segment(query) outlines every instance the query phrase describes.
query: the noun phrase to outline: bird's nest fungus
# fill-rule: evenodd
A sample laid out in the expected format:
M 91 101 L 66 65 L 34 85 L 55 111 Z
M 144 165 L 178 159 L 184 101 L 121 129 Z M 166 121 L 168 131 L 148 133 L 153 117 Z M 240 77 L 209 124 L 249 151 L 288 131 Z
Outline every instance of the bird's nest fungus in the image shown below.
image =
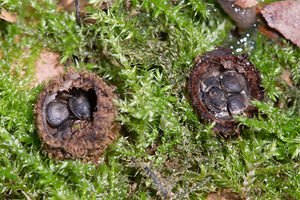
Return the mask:
M 238 132 L 238 121 L 232 116 L 244 113 L 249 117 L 253 117 L 253 115 L 257 110 L 257 108 L 251 105 L 249 101 L 254 99 L 259 100 L 264 100 L 264 90 L 261 85 L 261 77 L 259 72 L 255 67 L 248 59 L 247 54 L 239 55 L 233 55 L 230 49 L 224 47 L 220 47 L 213 51 L 205 54 L 196 58 L 194 67 L 191 73 L 188 83 L 188 91 L 191 102 L 194 108 L 201 118 L 209 122 L 216 122 L 214 129 L 217 132 L 224 133 L 225 136 L 228 135 L 232 132 Z
M 113 88 L 109 86 L 100 78 L 93 74 L 82 71 L 78 72 L 71 70 L 67 74 L 54 80 L 50 81 L 39 95 L 38 101 L 35 108 L 38 133 L 44 147 L 50 157 L 54 157 L 56 160 L 71 159 L 78 159 L 87 162 L 89 161 L 97 163 L 105 149 L 117 138 L 120 126 L 115 120 L 117 114 L 117 110 L 113 102 L 117 97 L 113 92 Z

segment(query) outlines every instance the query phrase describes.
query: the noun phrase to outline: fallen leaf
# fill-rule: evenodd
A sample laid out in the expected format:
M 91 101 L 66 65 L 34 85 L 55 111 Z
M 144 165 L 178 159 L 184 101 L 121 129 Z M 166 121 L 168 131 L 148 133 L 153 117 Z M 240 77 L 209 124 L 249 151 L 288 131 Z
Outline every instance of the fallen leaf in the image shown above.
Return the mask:
M 293 83 L 290 77 L 291 77 L 291 75 L 289 71 L 285 70 L 284 69 L 281 75 L 281 78 L 290 86 L 292 87 L 293 85 Z
M 245 198 L 243 198 L 236 193 L 231 191 L 227 189 L 223 189 L 213 193 L 209 193 L 207 197 L 207 200 L 242 200 Z
M 259 3 L 255 0 L 237 0 L 234 4 L 244 9 L 246 8 L 250 8 L 255 6 Z
M 0 18 L 8 22 L 12 22 L 10 23 L 16 22 L 17 18 L 17 15 L 12 13 L 9 13 L 7 10 L 3 9 L 2 9 L 0 13 Z
M 286 0 L 287 1 L 275 2 L 271 3 L 264 8 L 261 12 L 263 16 L 267 22 L 270 27 L 275 29 L 281 33 L 285 38 L 290 40 L 300 48 L 300 1 Z
M 36 86 L 44 81 L 55 77 L 62 73 L 64 70 L 64 66 L 59 64 L 59 59 L 60 55 L 56 53 L 51 52 L 46 50 L 44 50 L 40 53 L 40 57 L 39 59 L 36 63 L 36 70 L 35 77 L 37 81 L 33 83 L 35 84 L 32 85 Z

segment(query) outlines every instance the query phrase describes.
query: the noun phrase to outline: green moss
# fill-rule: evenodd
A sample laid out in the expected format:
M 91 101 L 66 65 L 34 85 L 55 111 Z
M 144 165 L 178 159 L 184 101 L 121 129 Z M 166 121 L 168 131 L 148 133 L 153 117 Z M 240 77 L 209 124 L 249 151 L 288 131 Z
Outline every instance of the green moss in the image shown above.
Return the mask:
M 18 19 L 16 23 L 0 22 L 0 49 L 2 57 L 0 66 L 0 198 L 25 198 L 25 194 L 34 199 L 46 198 L 61 199 L 144 199 L 159 198 L 162 194 L 161 187 L 176 198 L 204 199 L 207 193 L 215 191 L 219 188 L 227 188 L 247 198 L 256 199 L 282 199 L 288 196 L 299 198 L 299 137 L 299 108 L 299 64 L 300 50 L 290 43 L 282 40 L 270 41 L 261 34 L 253 35 L 257 47 L 249 52 L 251 60 L 261 72 L 267 96 L 266 102 L 253 102 L 259 109 L 260 115 L 253 119 L 238 117 L 241 123 L 249 127 L 241 130 L 241 138 L 224 139 L 213 134 L 211 125 L 202 124 L 195 115 L 185 96 L 185 82 L 196 55 L 207 52 L 227 42 L 229 31 L 234 25 L 215 3 L 203 1 L 165 1 L 149 0 L 141 1 L 133 0 L 130 9 L 124 6 L 126 1 L 117 1 L 106 12 L 95 8 L 88 8 L 91 18 L 97 19 L 95 24 L 76 25 L 74 13 L 58 12 L 54 1 L 5 1 L 1 0 L 0 4 L 9 11 L 17 13 Z M 37 96 L 43 86 L 31 87 L 36 59 L 43 48 L 60 53 L 62 63 L 72 64 L 73 56 L 78 58 L 77 69 L 85 68 L 98 74 L 107 82 L 116 86 L 120 99 L 117 103 L 119 110 L 119 119 L 124 134 L 107 150 L 99 166 L 72 161 L 55 162 L 44 154 L 37 136 L 34 121 L 33 107 Z M 283 70 L 290 71 L 293 86 L 288 85 L 280 76 Z M 154 172 L 149 175 L 149 170 Z

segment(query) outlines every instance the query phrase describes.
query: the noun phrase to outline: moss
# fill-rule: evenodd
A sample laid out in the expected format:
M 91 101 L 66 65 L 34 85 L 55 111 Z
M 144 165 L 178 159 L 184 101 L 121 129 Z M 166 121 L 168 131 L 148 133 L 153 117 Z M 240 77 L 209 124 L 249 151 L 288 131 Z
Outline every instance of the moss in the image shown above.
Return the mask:
M 299 99 L 299 60 L 300 50 L 288 42 L 280 40 L 271 42 L 261 34 L 255 35 L 256 47 L 249 52 L 250 59 L 261 72 L 268 99 L 264 102 L 254 102 L 262 115 L 255 119 L 237 118 L 249 128 L 242 129 L 241 138 L 224 139 L 213 135 L 212 128 L 214 124 L 209 125 L 200 123 L 186 99 L 184 85 L 195 56 L 209 51 L 227 42 L 230 29 L 234 28 L 232 23 L 215 3 L 203 1 L 180 1 L 134 0 L 129 8 L 124 5 L 126 1 L 118 0 L 106 12 L 95 8 L 88 8 L 92 18 L 96 19 L 96 24 L 85 24 L 80 27 L 76 25 L 74 13 L 70 14 L 63 11 L 56 11 L 55 1 L 48 0 L 36 1 L 6 1 L 0 0 L 0 4 L 8 11 L 17 13 L 18 19 L 16 23 L 0 22 L 0 49 L 2 57 L 0 63 L 0 197 L 21 199 L 26 194 L 33 199 L 45 198 L 62 199 L 143 199 L 160 198 L 158 183 L 151 178 L 145 170 L 144 166 L 149 166 L 162 184 L 175 198 L 204 199 L 207 194 L 220 188 L 226 188 L 246 198 L 257 199 L 283 199 L 289 197 L 299 199 L 299 131 Z M 65 161 L 55 162 L 44 155 L 34 127 L 33 106 L 43 85 L 31 89 L 31 84 L 34 72 L 35 61 L 43 47 L 61 53 L 61 63 L 72 65 L 73 56 L 77 58 L 77 69 L 85 68 L 96 73 L 108 83 L 117 86 L 120 100 L 115 102 L 119 109 L 119 120 L 122 125 L 123 135 L 104 153 L 101 165 L 85 164 L 75 161 Z M 284 69 L 292 73 L 293 87 L 286 84 L 279 76 Z M 283 107 L 276 107 L 279 101 Z

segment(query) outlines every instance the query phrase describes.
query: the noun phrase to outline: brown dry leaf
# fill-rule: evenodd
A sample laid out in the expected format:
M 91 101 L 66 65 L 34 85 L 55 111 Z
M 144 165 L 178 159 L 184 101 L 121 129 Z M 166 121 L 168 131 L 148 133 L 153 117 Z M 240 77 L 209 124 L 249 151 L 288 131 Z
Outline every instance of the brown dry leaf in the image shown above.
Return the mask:
M 293 85 L 293 83 L 290 77 L 291 77 L 291 75 L 289 71 L 285 70 L 284 69 L 281 75 L 281 78 L 290 86 L 292 87 Z
M 35 77 L 37 81 L 33 83 L 35 84 L 32 85 L 36 86 L 44 81 L 55 77 L 62 73 L 64 70 L 64 66 L 59 64 L 59 59 L 60 55 L 56 53 L 51 52 L 46 50 L 44 50 L 40 53 L 40 57 L 39 59 L 36 63 L 36 72 Z
M 267 22 L 270 27 L 275 29 L 281 33 L 285 38 L 290 40 L 300 48 L 300 1 L 287 0 L 285 1 L 271 3 L 264 8 L 261 12 L 263 16 Z
M 207 197 L 207 200 L 242 200 L 245 198 L 240 197 L 237 193 L 233 192 L 229 191 L 231 190 L 223 189 L 225 190 L 220 190 L 216 192 L 212 193 L 209 193 Z
M 234 4 L 244 9 L 246 8 L 250 8 L 255 6 L 259 3 L 255 0 L 237 0 Z
M 2 9 L 0 13 L 0 18 L 8 22 L 12 22 L 10 23 L 16 22 L 17 18 L 17 15 L 13 13 L 9 13 L 7 10 L 3 9 Z

